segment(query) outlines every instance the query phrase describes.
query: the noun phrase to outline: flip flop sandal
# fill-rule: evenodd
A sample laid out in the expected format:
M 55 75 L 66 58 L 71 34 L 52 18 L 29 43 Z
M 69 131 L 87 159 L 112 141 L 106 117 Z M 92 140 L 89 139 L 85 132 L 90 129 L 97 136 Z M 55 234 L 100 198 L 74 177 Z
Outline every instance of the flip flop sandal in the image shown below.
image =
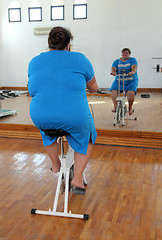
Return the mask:
M 74 194 L 77 194 L 84 195 L 86 191 L 84 188 L 76 187 L 72 186 L 72 190 Z

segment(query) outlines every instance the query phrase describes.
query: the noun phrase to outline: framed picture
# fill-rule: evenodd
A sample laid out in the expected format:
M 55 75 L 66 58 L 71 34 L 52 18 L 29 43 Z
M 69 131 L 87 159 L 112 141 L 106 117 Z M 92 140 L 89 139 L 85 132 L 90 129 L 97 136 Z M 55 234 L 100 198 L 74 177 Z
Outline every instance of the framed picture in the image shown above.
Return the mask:
M 62 20 L 64 20 L 64 5 L 59 5 L 61 6 L 51 6 L 51 21 Z
M 21 22 L 21 8 L 9 8 L 8 11 L 8 16 L 9 22 Z
M 42 7 L 30 7 L 32 8 L 28 8 L 29 20 L 29 22 L 42 21 Z
M 73 19 L 87 19 L 87 4 L 74 4 L 73 7 Z

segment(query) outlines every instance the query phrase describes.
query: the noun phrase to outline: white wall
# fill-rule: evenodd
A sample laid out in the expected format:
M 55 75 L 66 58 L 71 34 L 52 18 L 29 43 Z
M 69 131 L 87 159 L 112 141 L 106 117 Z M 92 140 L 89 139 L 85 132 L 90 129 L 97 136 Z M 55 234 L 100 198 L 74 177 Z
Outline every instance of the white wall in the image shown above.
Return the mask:
M 157 73 L 152 68 L 157 64 L 162 64 L 162 60 L 153 60 L 152 57 L 162 57 L 162 19 L 161 15 L 162 5 L 162 0 L 99 0 L 87 0 L 88 6 L 88 20 L 72 20 L 72 6 L 75 0 L 64 0 L 65 4 L 65 21 L 50 21 L 50 6 L 52 1 L 48 0 L 41 0 L 43 11 L 43 22 L 28 22 L 28 9 L 30 1 L 24 0 L 19 0 L 22 10 L 22 23 L 8 23 L 8 9 L 13 0 L 0 0 L 0 62 L 1 60 L 0 83 L 3 86 L 17 86 L 22 87 L 27 85 L 27 73 L 28 63 L 32 57 L 48 49 L 47 42 L 47 36 L 37 36 L 33 34 L 33 27 L 48 26 L 54 27 L 58 25 L 70 28 L 74 36 L 73 45 L 73 51 L 79 51 L 85 54 L 90 60 L 94 66 L 96 77 L 100 87 L 110 87 L 114 77 L 109 75 L 111 68 L 112 61 L 119 57 L 121 53 L 121 49 L 128 46 L 132 51 L 132 56 L 138 60 L 139 66 L 138 70 L 140 79 L 139 88 L 161 88 L 162 73 Z

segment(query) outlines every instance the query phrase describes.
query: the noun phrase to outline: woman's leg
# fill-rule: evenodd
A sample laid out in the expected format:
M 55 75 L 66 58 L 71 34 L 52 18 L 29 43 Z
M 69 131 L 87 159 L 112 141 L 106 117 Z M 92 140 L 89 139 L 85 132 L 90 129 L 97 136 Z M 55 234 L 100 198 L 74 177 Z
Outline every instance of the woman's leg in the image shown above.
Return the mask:
M 74 162 L 75 166 L 74 171 L 74 177 L 71 183 L 73 186 L 77 187 L 84 188 L 83 179 L 83 173 L 89 160 L 91 156 L 93 145 L 91 142 L 88 145 L 87 153 L 86 155 L 76 152 L 74 152 Z M 48 146 L 45 146 L 46 151 L 50 158 L 52 162 L 52 169 L 55 173 L 60 171 L 60 168 L 61 164 L 59 158 L 60 144 L 56 143 L 58 142 L 56 140 L 55 142 Z
M 52 171 L 56 173 L 60 171 L 60 168 L 61 164 L 59 159 L 60 145 L 60 141 L 58 144 L 57 141 L 55 141 L 55 142 L 48 146 L 45 146 L 46 151 L 50 158 L 52 162 Z
M 127 91 L 127 97 L 129 105 L 129 115 L 132 115 L 133 113 L 132 108 L 135 97 L 135 92 L 131 90 L 129 91 Z
M 90 159 L 93 146 L 93 144 L 91 143 L 89 143 L 87 153 L 86 155 L 80 154 L 82 153 L 74 152 L 74 166 L 75 164 L 74 171 L 74 177 L 71 183 L 72 185 L 76 187 L 85 188 L 83 182 L 83 171 L 84 171 L 89 160 Z
M 118 94 L 117 90 L 112 90 L 111 92 L 111 96 L 114 106 L 114 110 L 113 108 L 112 112 L 116 112 L 117 103 L 116 99 L 118 95 Z

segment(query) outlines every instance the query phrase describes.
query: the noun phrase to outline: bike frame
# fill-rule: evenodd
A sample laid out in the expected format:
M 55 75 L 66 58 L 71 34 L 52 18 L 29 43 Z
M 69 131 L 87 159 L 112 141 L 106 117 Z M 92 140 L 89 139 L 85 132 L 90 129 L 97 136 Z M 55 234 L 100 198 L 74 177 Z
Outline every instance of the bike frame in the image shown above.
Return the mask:
M 68 201 L 69 191 L 71 190 L 69 185 L 71 178 L 70 179 L 70 174 L 74 174 L 74 167 L 73 169 L 74 161 L 74 151 L 69 144 L 68 150 L 66 155 L 64 154 L 64 150 L 63 137 L 59 137 L 57 140 L 57 142 L 61 141 L 61 153 L 60 157 L 61 167 L 59 174 L 58 179 L 55 196 L 53 206 L 53 210 L 49 209 L 49 211 L 39 210 L 35 209 L 31 209 L 31 214 L 38 214 L 43 215 L 56 216 L 73 218 L 77 218 L 85 220 L 87 220 L 89 219 L 89 215 L 87 214 L 75 214 L 70 212 L 72 211 L 68 211 Z M 64 211 L 60 212 L 57 211 L 59 196 L 63 194 L 64 192 Z M 87 185 L 87 183 L 85 178 L 85 174 L 83 172 L 83 180 L 85 185 Z
M 122 126 L 126 125 L 125 124 L 125 120 L 137 120 L 137 118 L 127 117 L 125 117 L 125 114 L 129 112 L 127 109 L 127 104 L 126 106 L 127 98 L 127 97 L 125 93 L 124 84 L 125 81 L 132 80 L 131 77 L 129 79 L 125 79 L 125 77 L 129 75 L 124 72 L 122 73 L 124 74 L 118 74 L 119 78 L 118 79 L 118 97 L 116 98 L 117 104 L 116 112 L 114 117 L 114 121 L 113 125 L 115 126 L 117 121 L 118 124 L 120 124 L 120 120 L 122 119 Z M 124 81 L 123 82 L 122 91 L 122 95 L 121 97 L 120 88 L 120 81 Z M 123 76 L 122 80 L 121 80 L 121 76 Z

